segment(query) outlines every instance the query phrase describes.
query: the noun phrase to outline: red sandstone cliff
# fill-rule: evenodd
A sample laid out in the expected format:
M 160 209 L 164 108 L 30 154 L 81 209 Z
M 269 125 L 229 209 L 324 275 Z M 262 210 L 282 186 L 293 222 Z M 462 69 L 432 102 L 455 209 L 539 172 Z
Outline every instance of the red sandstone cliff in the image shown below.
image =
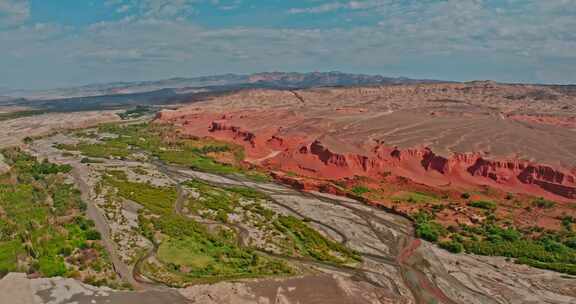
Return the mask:
M 457 187 L 492 186 L 508 192 L 520 192 L 566 200 L 576 198 L 576 168 L 575 151 L 576 137 L 571 129 L 576 121 L 576 98 L 551 88 L 526 85 L 506 85 L 488 82 L 477 82 L 465 84 L 438 84 L 342 88 L 327 88 L 295 91 L 271 90 L 246 90 L 197 103 L 177 111 L 166 111 L 159 114 L 157 120 L 177 125 L 184 134 L 212 137 L 240 144 L 246 148 L 247 161 L 276 170 L 322 179 L 336 179 L 364 176 L 378 180 L 385 176 L 405 177 L 417 183 L 437 187 L 449 185 Z
M 260 146 L 256 146 L 257 135 L 240 127 L 228 125 L 222 121 L 213 121 L 208 128 L 208 132 L 218 138 L 231 140 L 245 146 L 250 151 L 271 151 L 282 149 L 281 153 L 267 159 L 262 165 L 275 169 L 317 178 L 336 179 L 357 176 L 367 176 L 376 178 L 390 172 L 425 183 L 429 179 L 424 175 L 436 172 L 434 184 L 481 185 L 504 186 L 509 190 L 518 185 L 525 186 L 521 189 L 537 195 L 546 192 L 569 199 L 576 199 L 576 176 L 573 172 L 527 161 L 517 160 L 492 160 L 483 158 L 480 154 L 455 154 L 449 157 L 438 156 L 429 148 L 401 150 L 397 148 L 378 145 L 364 155 L 352 153 L 335 153 L 318 140 L 302 142 L 297 145 L 286 145 L 284 139 L 277 134 L 260 140 Z M 261 155 L 267 153 L 255 153 Z

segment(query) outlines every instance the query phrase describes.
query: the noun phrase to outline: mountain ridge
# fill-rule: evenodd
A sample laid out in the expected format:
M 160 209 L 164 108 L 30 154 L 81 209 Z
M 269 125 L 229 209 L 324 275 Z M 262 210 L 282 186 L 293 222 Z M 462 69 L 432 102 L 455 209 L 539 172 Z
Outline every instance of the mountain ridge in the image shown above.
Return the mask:
M 80 97 L 91 97 L 116 94 L 120 95 L 124 94 L 143 93 L 164 89 L 177 89 L 242 85 L 260 85 L 281 88 L 307 88 L 321 86 L 343 86 L 360 85 L 405 84 L 442 82 L 446 81 L 423 79 L 415 79 L 403 77 L 387 77 L 379 75 L 358 74 L 333 71 L 331 72 L 310 72 L 306 73 L 296 72 L 264 72 L 249 74 L 235 74 L 231 73 L 207 76 L 189 77 L 176 77 L 164 79 L 147 81 L 97 83 L 79 86 L 67 87 L 44 90 L 6 90 L 0 91 L 1 95 L 14 98 L 25 98 L 31 100 L 39 100 L 62 99 Z

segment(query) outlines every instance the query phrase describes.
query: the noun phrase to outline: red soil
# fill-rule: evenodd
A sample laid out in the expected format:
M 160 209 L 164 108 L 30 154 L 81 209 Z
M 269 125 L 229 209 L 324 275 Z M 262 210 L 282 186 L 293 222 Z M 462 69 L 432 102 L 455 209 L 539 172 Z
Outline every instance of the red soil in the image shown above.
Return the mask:
M 507 118 L 512 119 L 517 121 L 521 121 L 542 124 L 568 128 L 576 128 L 576 117 L 569 116 L 565 117 L 559 116 L 537 115 L 507 115 Z
M 238 144 L 245 148 L 245 161 L 268 171 L 279 181 L 305 191 L 318 191 L 351 196 L 350 190 L 359 185 L 370 188 L 370 192 L 361 196 L 363 200 L 406 216 L 422 210 L 435 211 L 438 222 L 446 226 L 481 223 L 486 219 L 485 210 L 468 206 L 469 201 L 486 200 L 497 202 L 498 208 L 494 212 L 497 217 L 520 227 L 538 226 L 549 229 L 561 229 L 561 218 L 567 215 L 576 216 L 573 203 L 576 198 L 576 96 L 551 87 L 527 85 L 508 85 L 489 82 L 474 82 L 463 84 L 428 84 L 373 87 L 325 88 L 302 90 L 245 90 L 200 101 L 175 111 L 165 111 L 159 114 L 157 121 L 175 125 L 183 135 L 209 137 Z M 534 196 L 543 197 L 558 202 L 553 208 L 538 208 L 533 205 Z M 417 202 L 412 196 L 419 192 L 427 194 Z M 463 192 L 473 193 L 470 199 L 460 198 Z
M 480 153 L 454 153 L 450 156 L 446 157 L 437 154 L 429 148 L 424 146 L 404 149 L 386 145 L 377 141 L 362 145 L 351 145 L 347 142 L 342 142 L 333 134 L 327 134 L 329 130 L 323 130 L 322 121 L 317 125 L 310 123 L 310 119 L 293 112 L 284 110 L 240 111 L 226 114 L 210 112 L 188 110 L 184 112 L 163 112 L 158 116 L 158 120 L 175 124 L 181 127 L 181 132 L 188 135 L 207 136 L 240 144 L 245 148 L 247 161 L 275 171 L 289 172 L 301 176 L 319 179 L 335 180 L 362 176 L 378 179 L 388 175 L 405 177 L 417 183 L 438 187 L 449 185 L 453 188 L 462 189 L 480 186 L 487 186 L 507 192 L 525 193 L 562 201 L 576 199 L 576 171 L 518 159 L 488 159 Z

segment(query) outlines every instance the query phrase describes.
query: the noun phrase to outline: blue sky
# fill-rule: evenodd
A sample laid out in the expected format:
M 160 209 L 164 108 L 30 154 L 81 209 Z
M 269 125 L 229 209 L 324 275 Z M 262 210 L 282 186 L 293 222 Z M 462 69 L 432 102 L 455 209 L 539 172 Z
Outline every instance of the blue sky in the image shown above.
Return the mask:
M 0 0 L 0 88 L 44 88 L 70 86 L 98 82 L 150 80 L 172 77 L 267 71 L 337 71 L 452 80 L 490 79 L 509 82 L 576 83 L 576 10 L 576 0 L 319 0 L 11 0 Z

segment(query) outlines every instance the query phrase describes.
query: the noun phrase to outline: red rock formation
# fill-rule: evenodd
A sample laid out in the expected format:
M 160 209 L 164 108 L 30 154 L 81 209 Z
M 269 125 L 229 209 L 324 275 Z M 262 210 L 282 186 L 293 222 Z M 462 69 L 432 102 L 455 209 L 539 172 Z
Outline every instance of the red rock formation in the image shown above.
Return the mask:
M 389 175 L 407 178 L 415 182 L 435 187 L 453 185 L 458 187 L 489 186 L 510 192 L 520 192 L 557 199 L 576 199 L 576 169 L 566 169 L 565 165 L 571 168 L 576 163 L 570 148 L 576 143 L 569 130 L 538 126 L 543 124 L 569 126 L 576 120 L 574 113 L 557 114 L 573 104 L 573 98 L 545 87 L 504 85 L 487 82 L 478 82 L 467 84 L 440 84 L 384 87 L 328 88 L 298 91 L 299 99 L 291 91 L 249 90 L 223 96 L 176 111 L 165 111 L 158 114 L 157 119 L 180 127 L 183 134 L 212 137 L 236 143 L 246 148 L 246 160 L 256 165 L 318 179 L 339 179 L 363 176 L 379 179 Z M 518 108 L 535 113 L 541 112 L 541 107 L 556 115 L 512 114 Z M 513 158 L 508 155 L 523 155 L 540 161 L 526 161 Z M 540 141 L 545 144 L 522 151 L 522 146 Z M 511 130 L 504 137 L 498 134 L 502 129 Z M 555 102 L 539 102 L 543 98 L 552 98 Z M 451 153 L 447 151 L 470 151 L 470 153 Z M 480 147 L 487 152 L 476 153 Z M 461 133 L 460 128 L 471 128 Z
M 250 132 L 244 131 L 239 127 L 228 125 L 222 120 L 220 121 L 213 121 L 209 128 L 209 132 L 229 132 L 233 140 L 237 141 L 239 140 L 248 143 L 253 149 L 255 146 L 255 140 L 256 136 Z
M 267 159 L 264 165 L 273 168 L 316 178 L 331 179 L 337 179 L 356 176 L 364 176 L 377 177 L 386 171 L 390 171 L 401 176 L 412 178 L 412 174 L 404 173 L 411 171 L 418 174 L 437 172 L 443 177 L 439 180 L 437 176 L 433 177 L 443 183 L 470 184 L 482 185 L 492 181 L 494 185 L 499 185 L 513 187 L 519 183 L 529 187 L 529 192 L 539 195 L 545 192 L 571 199 L 576 199 L 576 178 L 572 172 L 568 172 L 548 166 L 517 160 L 491 160 L 483 158 L 478 154 L 455 154 L 450 157 L 445 157 L 437 155 L 429 148 L 403 150 L 379 145 L 373 148 L 371 153 L 364 155 L 352 153 L 335 153 L 318 140 L 294 146 L 287 146 L 285 141 L 280 135 L 272 135 L 263 142 L 263 146 L 256 146 L 255 134 L 238 127 L 228 125 L 221 121 L 213 121 L 209 129 L 210 133 L 219 133 L 219 138 L 228 138 L 236 142 L 240 142 L 252 150 L 269 151 L 281 148 L 284 150 L 276 156 Z M 296 186 L 303 189 L 310 186 L 302 185 Z M 465 180 L 458 180 L 462 176 L 468 176 Z M 416 179 L 420 181 L 427 179 Z

